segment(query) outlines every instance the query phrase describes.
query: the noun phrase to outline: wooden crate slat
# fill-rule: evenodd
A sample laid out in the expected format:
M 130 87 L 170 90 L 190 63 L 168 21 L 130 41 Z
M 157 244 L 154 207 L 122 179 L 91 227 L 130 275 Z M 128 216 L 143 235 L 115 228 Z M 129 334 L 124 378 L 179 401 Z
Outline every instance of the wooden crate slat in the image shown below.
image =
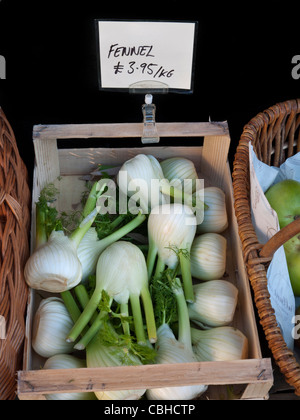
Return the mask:
M 34 127 L 33 134 L 33 139 L 53 139 L 98 138 L 119 138 L 142 137 L 143 129 L 143 123 L 124 123 L 122 124 L 73 124 L 51 125 L 38 125 Z M 201 122 L 199 123 L 157 123 L 157 129 L 160 137 L 190 137 L 209 136 L 228 135 L 229 131 L 227 122 Z
M 221 136 L 213 136 L 205 137 L 203 147 L 201 163 L 201 170 L 210 180 L 216 187 L 224 188 L 224 177 L 225 169 L 227 162 L 228 155 L 230 144 L 230 137 L 226 135 Z
M 18 394 L 21 398 L 29 393 L 39 394 L 79 392 L 96 392 L 106 390 L 144 389 L 204 384 L 209 380 L 209 385 L 220 385 L 256 383 L 263 384 L 269 390 L 273 383 L 270 367 L 271 363 L 270 359 L 249 359 L 224 362 L 212 362 L 190 363 L 171 365 L 155 365 L 110 367 L 91 369 L 41 370 L 18 372 Z

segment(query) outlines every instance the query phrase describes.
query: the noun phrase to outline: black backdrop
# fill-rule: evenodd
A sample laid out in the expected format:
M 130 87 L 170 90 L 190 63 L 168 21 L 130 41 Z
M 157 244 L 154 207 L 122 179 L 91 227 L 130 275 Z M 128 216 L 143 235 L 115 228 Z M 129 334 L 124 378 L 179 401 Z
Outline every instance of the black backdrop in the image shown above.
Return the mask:
M 230 156 L 231 164 L 243 126 L 259 112 L 277 102 L 299 97 L 300 80 L 294 80 L 292 76 L 292 58 L 300 53 L 299 18 L 296 2 L 232 2 L 200 2 L 187 0 L 183 1 L 178 0 L 142 2 L 110 1 L 30 1 L 0 0 L 0 55 L 4 56 L 7 64 L 6 79 L 0 81 L 0 104 L 12 125 L 16 135 L 20 152 L 31 173 L 33 161 L 33 153 L 31 133 L 34 124 L 130 122 L 142 121 L 141 107 L 145 97 L 126 93 L 99 92 L 97 85 L 97 72 L 94 18 L 105 18 L 183 20 L 197 20 L 199 24 L 195 85 L 194 93 L 190 95 L 171 94 L 154 96 L 157 107 L 157 120 L 161 122 L 182 121 L 208 121 L 209 117 L 214 121 L 228 120 L 232 141 Z

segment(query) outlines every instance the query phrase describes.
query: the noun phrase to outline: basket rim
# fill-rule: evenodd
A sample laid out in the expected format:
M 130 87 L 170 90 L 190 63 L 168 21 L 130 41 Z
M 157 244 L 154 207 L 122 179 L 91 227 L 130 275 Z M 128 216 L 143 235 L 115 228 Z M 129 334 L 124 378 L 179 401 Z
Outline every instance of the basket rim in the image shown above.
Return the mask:
M 284 376 L 287 383 L 295 389 L 295 394 L 300 396 L 300 366 L 296 359 L 294 354 L 287 346 L 277 322 L 267 285 L 267 272 L 266 265 L 267 261 L 259 257 L 259 251 L 262 246 L 259 242 L 251 219 L 250 188 L 249 143 L 253 145 L 254 151 L 258 155 L 256 145 L 258 134 L 262 133 L 266 136 L 271 136 L 285 125 L 285 137 L 289 134 L 291 122 L 295 115 L 300 113 L 300 99 L 292 99 L 284 102 L 280 102 L 259 113 L 245 125 L 238 144 L 234 158 L 232 175 L 233 183 L 234 205 L 245 263 L 249 279 L 254 295 L 254 299 L 261 324 L 269 347 L 272 353 L 275 362 Z M 278 167 L 283 154 L 274 157 Z
M 4 338 L 0 339 L 0 400 L 15 400 L 17 388 L 16 373 L 22 364 L 23 346 L 25 338 L 25 323 L 28 294 L 28 288 L 24 280 L 22 267 L 29 255 L 29 238 L 31 194 L 28 182 L 28 174 L 27 169 L 19 153 L 15 134 L 1 107 L 0 108 L 0 164 L 2 177 L 1 182 L 0 202 L 1 220 L 0 243 L 2 248 L 0 288 L 1 312 L 4 322 Z

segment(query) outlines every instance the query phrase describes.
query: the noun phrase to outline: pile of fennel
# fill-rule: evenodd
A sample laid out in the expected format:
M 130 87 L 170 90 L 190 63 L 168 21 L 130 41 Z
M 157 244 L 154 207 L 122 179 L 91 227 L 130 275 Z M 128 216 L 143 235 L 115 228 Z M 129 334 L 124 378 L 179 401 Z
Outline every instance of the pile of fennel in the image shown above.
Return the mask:
M 47 189 L 43 192 L 37 206 L 36 250 L 25 267 L 26 281 L 31 287 L 53 293 L 53 297 L 42 300 L 34 317 L 33 348 L 45 361 L 44 369 L 121 366 L 126 365 L 181 363 L 221 360 L 232 360 L 247 357 L 248 343 L 243 333 L 232 327 L 238 300 L 238 290 L 230 281 L 225 280 L 227 243 L 223 232 L 229 227 L 224 192 L 215 186 L 198 190 L 197 173 L 193 162 L 179 157 L 167 159 L 160 163 L 153 155 L 138 155 L 123 164 L 117 176 L 118 188 L 128 196 L 128 209 L 135 209 L 134 214 L 117 214 L 104 220 L 97 205 L 99 197 L 105 198 L 105 183 L 94 183 L 89 193 L 78 222 L 72 233 L 64 229 L 64 221 L 47 201 Z M 192 399 L 205 393 L 208 383 L 190 386 L 106 392 L 48 395 L 46 399 L 139 399 L 143 397 L 158 400 Z M 134 241 L 137 229 L 142 229 L 146 247 Z M 203 204 L 204 220 L 198 225 L 197 203 Z M 154 185 L 159 188 L 153 194 L 149 188 Z M 99 227 L 105 224 L 105 228 L 100 232 Z

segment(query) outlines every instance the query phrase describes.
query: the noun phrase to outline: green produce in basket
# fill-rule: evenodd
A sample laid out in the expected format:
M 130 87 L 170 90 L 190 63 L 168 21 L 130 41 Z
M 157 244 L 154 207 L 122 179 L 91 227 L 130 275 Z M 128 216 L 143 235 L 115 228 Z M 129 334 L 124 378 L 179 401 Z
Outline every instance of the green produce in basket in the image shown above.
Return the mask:
M 300 182 L 292 180 L 284 180 L 270 187 L 265 194 L 271 206 L 276 212 L 278 216 L 280 228 L 281 229 L 300 217 Z M 284 246 L 291 283 L 295 296 L 300 296 L 300 233 L 284 243 Z

